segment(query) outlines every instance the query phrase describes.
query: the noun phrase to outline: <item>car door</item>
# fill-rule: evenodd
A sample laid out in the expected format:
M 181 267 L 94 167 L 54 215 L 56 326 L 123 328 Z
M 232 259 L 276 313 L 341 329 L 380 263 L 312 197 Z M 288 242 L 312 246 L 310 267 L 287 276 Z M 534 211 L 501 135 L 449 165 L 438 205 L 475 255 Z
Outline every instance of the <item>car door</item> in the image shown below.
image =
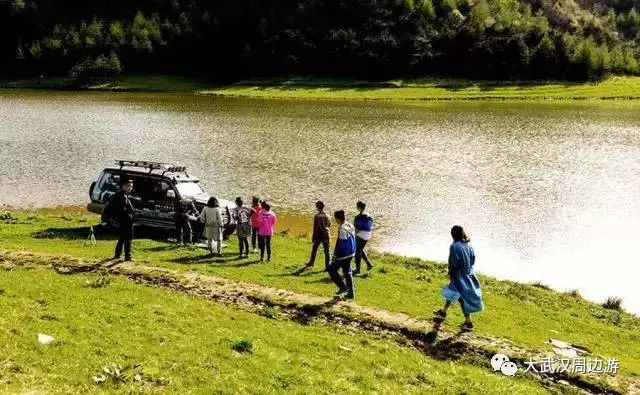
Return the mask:
M 133 181 L 133 188 L 129 196 L 129 197 L 134 209 L 137 223 L 146 225 L 149 218 L 148 202 L 149 190 L 148 179 L 137 174 L 123 173 L 121 177 L 126 177 Z
M 154 226 L 165 228 L 173 228 L 175 225 L 175 217 L 176 193 L 174 187 L 168 180 L 160 178 L 154 178 L 149 180 L 150 182 L 150 197 L 149 202 L 153 207 L 152 213 Z

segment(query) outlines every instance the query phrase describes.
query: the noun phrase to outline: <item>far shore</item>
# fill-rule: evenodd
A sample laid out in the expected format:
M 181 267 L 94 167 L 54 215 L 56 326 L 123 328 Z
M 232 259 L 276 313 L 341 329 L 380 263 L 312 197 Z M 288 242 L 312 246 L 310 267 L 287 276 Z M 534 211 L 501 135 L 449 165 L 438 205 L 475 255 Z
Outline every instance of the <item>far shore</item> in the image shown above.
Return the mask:
M 623 100 L 640 100 L 640 77 L 624 76 L 614 76 L 598 82 L 542 81 L 480 81 L 445 78 L 419 78 L 372 81 L 343 78 L 294 77 L 262 78 L 243 80 L 231 83 L 218 83 L 185 76 L 145 74 L 131 74 L 106 79 L 96 82 L 78 85 L 66 77 L 50 77 L 23 79 L 0 77 L 0 88 L 11 89 L 27 89 L 132 92 L 163 92 L 188 93 L 219 97 L 277 99 L 407 101 L 511 100 L 530 101 Z

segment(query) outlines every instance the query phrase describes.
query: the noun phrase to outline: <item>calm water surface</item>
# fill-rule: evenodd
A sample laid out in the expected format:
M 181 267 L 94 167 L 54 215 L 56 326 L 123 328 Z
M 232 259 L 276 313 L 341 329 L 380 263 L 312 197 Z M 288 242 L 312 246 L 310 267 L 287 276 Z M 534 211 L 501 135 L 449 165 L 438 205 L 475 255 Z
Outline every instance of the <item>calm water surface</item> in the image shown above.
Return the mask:
M 378 225 L 374 243 L 381 250 L 439 260 L 447 259 L 450 226 L 459 222 L 469 230 L 477 251 L 479 271 L 502 278 L 541 282 L 562 290 L 577 289 L 588 298 L 599 301 L 611 295 L 624 298 L 626 308 L 640 314 L 640 259 L 637 253 L 640 242 L 640 103 L 461 103 L 399 104 L 354 102 L 273 101 L 207 98 L 190 95 L 1 91 L 0 100 L 0 204 L 20 205 L 86 204 L 88 187 L 103 167 L 120 157 L 176 162 L 189 168 L 212 194 L 228 198 L 257 194 L 269 198 L 278 207 L 312 211 L 314 200 L 322 198 L 330 210 L 345 208 L 353 212 L 356 199 L 367 200 Z

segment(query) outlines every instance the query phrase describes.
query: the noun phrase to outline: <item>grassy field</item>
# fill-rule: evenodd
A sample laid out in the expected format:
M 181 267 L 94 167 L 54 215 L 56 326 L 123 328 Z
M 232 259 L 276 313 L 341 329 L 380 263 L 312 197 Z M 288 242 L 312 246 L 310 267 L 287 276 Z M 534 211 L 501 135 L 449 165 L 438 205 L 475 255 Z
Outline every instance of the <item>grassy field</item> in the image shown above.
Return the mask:
M 574 293 L 558 293 L 539 284 L 529 285 L 497 280 L 481 276 L 485 295 L 486 311 L 475 317 L 477 335 L 500 337 L 511 341 L 534 352 L 548 352 L 551 348 L 544 343 L 551 337 L 586 346 L 597 356 L 621 359 L 621 376 L 636 380 L 640 377 L 640 318 L 586 301 Z M 235 259 L 235 240 L 231 241 L 226 254 L 221 258 L 204 258 L 204 250 L 190 247 L 180 247 L 158 240 L 143 238 L 135 241 L 135 253 L 138 264 L 154 265 L 189 272 L 197 272 L 314 295 L 331 296 L 335 289 L 320 269 L 322 256 L 313 270 L 299 272 L 308 257 L 309 241 L 304 237 L 297 237 L 304 225 L 296 218 L 293 229 L 285 236 L 276 236 L 273 243 L 274 259 L 270 264 L 259 264 L 254 257 L 240 260 Z M 432 310 L 440 306 L 442 301 L 438 291 L 446 282 L 445 268 L 441 265 L 412 258 L 374 254 L 375 270 L 356 278 L 356 302 L 360 305 L 400 312 L 419 318 L 429 318 Z M 98 234 L 98 245 L 84 246 L 89 226 L 97 223 L 97 217 L 80 210 L 67 209 L 11 212 L 6 213 L 0 223 L 0 249 L 23 250 L 98 259 L 111 256 L 114 242 L 110 234 Z M 458 309 L 452 309 L 452 315 L 444 325 L 453 331 L 463 319 Z M 286 217 L 279 229 L 289 228 Z
M 624 99 L 640 99 L 640 77 L 612 77 L 599 82 L 533 81 L 528 82 L 476 81 L 457 79 L 401 79 L 377 82 L 335 78 L 329 79 L 302 77 L 245 80 L 230 84 L 218 84 L 187 77 L 164 75 L 123 75 L 103 82 L 89 84 L 81 88 L 92 90 L 137 91 L 196 92 L 201 94 L 228 97 L 273 98 L 284 99 L 413 101 L 436 100 L 579 100 L 592 99 L 601 100 Z M 11 88 L 69 89 L 76 89 L 70 79 L 59 77 L 16 80 L 0 80 L 0 87 Z
M 47 269 L 3 271 L 0 275 L 0 329 L 0 393 L 93 393 L 102 391 L 126 393 L 372 393 L 482 393 L 484 388 L 491 388 L 498 393 L 541 394 L 547 392 L 531 380 L 506 378 L 476 366 L 457 364 L 426 358 L 416 350 L 399 346 L 395 342 L 344 329 L 269 319 L 204 300 L 156 288 L 138 285 L 124 279 L 113 279 L 107 284 L 98 285 L 96 275 L 61 276 Z M 55 337 L 53 344 L 41 345 L 36 341 L 38 332 Z
M 393 80 L 379 83 L 352 81 L 343 81 L 296 78 L 284 80 L 255 80 L 243 81 L 216 89 L 208 89 L 201 93 L 222 96 L 266 98 L 364 100 L 502 100 L 571 100 L 594 99 L 640 99 L 640 77 L 613 77 L 598 83 L 577 83 L 550 81 L 513 83 L 493 81 L 481 81 L 426 79 Z

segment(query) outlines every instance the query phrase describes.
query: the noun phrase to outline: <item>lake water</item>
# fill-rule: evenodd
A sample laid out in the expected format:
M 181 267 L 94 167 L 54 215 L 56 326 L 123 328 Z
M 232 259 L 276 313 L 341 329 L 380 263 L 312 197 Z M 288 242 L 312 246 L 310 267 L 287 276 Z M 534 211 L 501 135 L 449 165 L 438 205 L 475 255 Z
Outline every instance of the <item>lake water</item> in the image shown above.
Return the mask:
M 86 203 L 89 184 L 116 158 L 167 161 L 187 166 L 212 194 L 228 198 L 258 194 L 272 201 L 276 209 L 290 208 L 312 213 L 315 199 L 324 199 L 330 211 L 343 207 L 353 214 L 358 198 L 367 202 L 378 223 L 373 242 L 380 250 L 445 261 L 448 251 L 450 226 L 461 223 L 468 230 L 478 255 L 477 270 L 501 278 L 542 282 L 560 290 L 578 289 L 585 297 L 598 301 L 610 296 L 622 297 L 626 308 L 640 314 L 640 257 L 636 255 L 640 242 L 640 102 L 523 103 L 469 102 L 392 104 L 367 102 L 277 101 L 209 98 L 191 95 L 1 91 L 0 104 L 0 204 L 42 206 Z

